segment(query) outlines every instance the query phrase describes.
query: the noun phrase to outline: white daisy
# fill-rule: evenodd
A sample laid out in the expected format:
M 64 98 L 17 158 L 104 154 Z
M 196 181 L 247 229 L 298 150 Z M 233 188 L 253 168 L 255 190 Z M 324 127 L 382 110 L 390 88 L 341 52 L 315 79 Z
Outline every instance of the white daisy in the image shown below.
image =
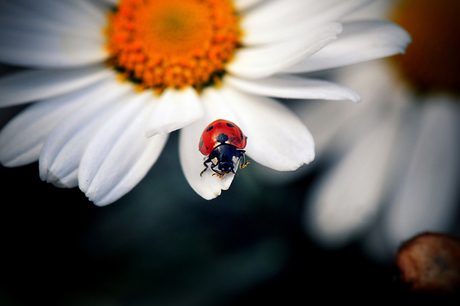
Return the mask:
M 180 159 L 186 178 L 194 190 L 205 199 L 212 199 L 231 186 L 233 174 L 220 179 L 208 171 L 201 177 L 203 157 L 197 149 L 201 132 L 210 122 L 220 118 L 235 122 L 248 137 L 247 153 L 253 161 L 279 171 L 292 171 L 314 159 L 314 144 L 311 134 L 295 114 L 271 97 L 359 101 L 358 95 L 350 89 L 330 82 L 291 75 L 341 66 L 403 52 L 409 40 L 407 32 L 387 21 L 362 21 L 350 24 L 354 31 L 338 39 L 334 46 L 323 48 L 338 38 L 343 26 L 337 20 L 368 4 L 372 0 L 271 0 L 149 0 L 65 0 L 25 0 L 9 1 L 0 1 L 0 62 L 29 69 L 0 78 L 0 106 L 4 107 L 36 101 L 5 126 L 0 135 L 0 162 L 9 167 L 24 165 L 38 160 L 41 179 L 60 187 L 79 187 L 95 205 L 106 205 L 118 199 L 134 187 L 145 175 L 160 154 L 170 132 L 180 129 Z
M 407 49 L 407 54 L 397 57 L 392 61 L 376 61 L 342 69 L 335 80 L 343 83 L 360 92 L 363 101 L 353 109 L 344 105 L 332 105 L 313 103 L 296 108 L 309 125 L 316 140 L 318 150 L 333 158 L 332 166 L 314 185 L 313 191 L 306 197 L 305 226 L 313 238 L 325 246 L 339 247 L 361 239 L 369 252 L 388 260 L 401 242 L 423 231 L 447 231 L 452 228 L 458 208 L 458 198 L 460 142 L 460 84 L 458 76 L 460 72 L 460 28 L 457 17 L 460 12 L 460 2 L 453 0 L 434 1 L 426 0 L 410 0 L 397 3 L 393 1 L 383 1 L 377 4 L 389 6 L 396 11 L 395 21 L 407 29 L 412 36 L 413 42 Z M 386 9 L 371 6 L 368 16 L 385 15 Z M 315 118 L 323 118 L 321 122 Z

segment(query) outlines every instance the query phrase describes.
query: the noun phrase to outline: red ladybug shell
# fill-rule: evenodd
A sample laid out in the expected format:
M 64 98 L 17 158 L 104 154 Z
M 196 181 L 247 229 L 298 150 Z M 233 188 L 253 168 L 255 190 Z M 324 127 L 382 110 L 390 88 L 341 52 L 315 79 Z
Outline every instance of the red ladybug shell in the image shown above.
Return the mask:
M 247 138 L 242 132 L 240 128 L 235 124 L 227 120 L 222 119 L 218 119 L 213 122 L 206 127 L 201 136 L 199 143 L 199 149 L 202 154 L 208 156 L 213 150 L 213 149 L 222 144 L 229 144 L 234 146 L 239 149 L 244 149 L 246 145 Z

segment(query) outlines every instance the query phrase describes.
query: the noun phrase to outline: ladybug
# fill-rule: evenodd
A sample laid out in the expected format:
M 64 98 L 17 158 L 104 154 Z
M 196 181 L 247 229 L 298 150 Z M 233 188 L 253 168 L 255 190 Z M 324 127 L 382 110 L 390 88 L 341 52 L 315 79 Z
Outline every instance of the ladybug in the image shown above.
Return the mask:
M 222 119 L 218 119 L 207 126 L 202 133 L 199 143 L 199 149 L 202 154 L 206 156 L 203 164 L 206 168 L 200 173 L 200 177 L 208 168 L 208 164 L 211 163 L 210 167 L 215 173 L 212 174 L 221 178 L 225 175 L 231 173 L 236 174 L 237 167 L 241 160 L 240 169 L 245 167 L 250 163 L 245 161 L 245 151 L 243 150 L 246 146 L 247 138 L 236 124 L 227 120 Z

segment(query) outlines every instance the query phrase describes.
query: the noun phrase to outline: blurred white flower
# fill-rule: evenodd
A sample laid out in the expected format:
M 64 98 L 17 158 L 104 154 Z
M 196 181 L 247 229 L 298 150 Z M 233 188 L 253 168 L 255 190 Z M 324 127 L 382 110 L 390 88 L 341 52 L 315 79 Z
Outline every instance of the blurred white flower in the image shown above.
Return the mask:
M 314 144 L 310 132 L 292 111 L 270 97 L 359 101 L 358 95 L 348 88 L 326 81 L 291 75 L 337 67 L 403 52 L 410 39 L 406 32 L 391 22 L 370 20 L 341 23 L 337 21 L 373 1 L 370 0 L 274 0 L 270 1 L 254 0 L 163 0 L 151 1 L 129 0 L 65 0 L 22 0 L 12 1 L 2 0 L 0 4 L 0 62 L 29 69 L 0 78 L 1 108 L 36 101 L 5 126 L 0 135 L 0 161 L 7 167 L 21 166 L 38 160 L 41 179 L 60 187 L 79 187 L 91 201 L 100 206 L 112 203 L 133 188 L 145 175 L 158 158 L 170 132 L 181 129 L 179 154 L 184 174 L 194 190 L 205 199 L 212 199 L 231 186 L 233 174 L 220 179 L 207 172 L 200 178 L 203 158 L 198 150 L 198 141 L 203 128 L 219 117 L 235 122 L 249 138 L 246 149 L 252 160 L 278 171 L 292 171 L 314 159 Z M 336 40 L 343 27 L 352 29 Z
M 363 101 L 356 105 L 323 103 L 297 104 L 300 115 L 309 126 L 315 139 L 318 153 L 327 157 L 330 164 L 327 170 L 313 185 L 313 190 L 307 195 L 304 220 L 307 231 L 320 244 L 330 247 L 340 247 L 360 239 L 367 251 L 383 260 L 389 259 L 401 242 L 423 231 L 447 231 L 452 228 L 458 209 L 458 186 L 460 182 L 460 90 L 459 74 L 460 69 L 460 27 L 456 18 L 460 13 L 460 2 L 453 0 L 438 1 L 422 0 L 403 1 L 397 10 L 395 1 L 382 1 L 376 5 L 392 5 L 394 20 L 410 33 L 413 41 L 406 53 L 390 60 L 373 61 L 337 71 L 336 80 L 360 92 Z M 384 16 L 386 11 L 377 6 L 368 8 L 369 17 Z

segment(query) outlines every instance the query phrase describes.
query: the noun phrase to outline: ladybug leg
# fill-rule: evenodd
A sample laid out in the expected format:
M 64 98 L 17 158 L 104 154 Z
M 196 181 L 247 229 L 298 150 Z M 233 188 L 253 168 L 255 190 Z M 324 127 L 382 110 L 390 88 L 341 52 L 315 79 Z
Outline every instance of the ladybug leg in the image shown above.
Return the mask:
M 211 167 L 211 169 L 215 172 L 211 175 L 216 176 L 219 178 L 221 178 L 226 174 L 221 172 L 223 171 L 216 170 L 215 167 L 218 165 L 214 164 Z
M 205 168 L 200 174 L 201 177 L 203 173 L 208 169 L 208 165 L 207 164 L 212 161 L 210 160 L 212 159 L 208 158 L 203 162 L 203 164 L 205 167 Z
M 240 158 L 242 161 L 240 163 L 240 169 L 245 168 L 249 163 L 250 165 L 250 161 L 245 161 L 245 152 L 244 150 L 240 150 Z

